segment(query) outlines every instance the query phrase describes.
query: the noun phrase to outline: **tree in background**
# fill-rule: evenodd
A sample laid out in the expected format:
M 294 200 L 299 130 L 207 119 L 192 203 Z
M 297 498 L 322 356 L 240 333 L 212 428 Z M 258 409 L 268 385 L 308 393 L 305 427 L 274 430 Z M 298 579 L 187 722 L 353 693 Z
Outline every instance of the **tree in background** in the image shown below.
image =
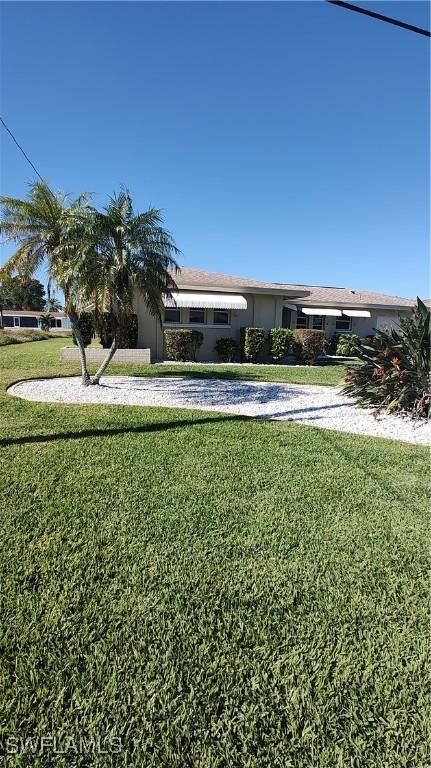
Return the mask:
M 55 291 L 53 288 L 51 280 L 48 280 L 47 289 L 46 294 L 47 292 L 47 297 L 44 308 L 48 312 L 58 312 L 62 310 L 62 305 L 60 301 L 56 297 Z
M 2 291 L 3 309 L 31 310 L 42 311 L 45 307 L 45 290 L 43 285 L 39 280 L 25 276 L 17 276 L 2 280 L 2 285 L 0 289 Z

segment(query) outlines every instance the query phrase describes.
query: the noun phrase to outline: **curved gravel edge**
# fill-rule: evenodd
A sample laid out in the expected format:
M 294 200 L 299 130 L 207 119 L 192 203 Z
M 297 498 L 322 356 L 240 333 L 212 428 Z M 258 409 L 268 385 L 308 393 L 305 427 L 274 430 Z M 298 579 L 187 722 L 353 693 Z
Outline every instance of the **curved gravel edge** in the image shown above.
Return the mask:
M 385 414 L 375 418 L 372 409 L 360 408 L 337 388 L 317 385 L 303 385 L 274 382 L 261 382 L 241 380 L 201 379 L 178 377 L 149 378 L 145 377 L 109 376 L 102 379 L 99 387 L 82 387 L 78 377 L 67 377 L 18 381 L 8 388 L 8 394 L 36 402 L 53 402 L 65 404 L 113 404 L 152 407 L 184 408 L 222 412 L 273 420 L 290 421 L 311 426 L 367 436 L 379 437 L 422 445 L 431 445 L 431 422 L 416 422 L 404 417 Z

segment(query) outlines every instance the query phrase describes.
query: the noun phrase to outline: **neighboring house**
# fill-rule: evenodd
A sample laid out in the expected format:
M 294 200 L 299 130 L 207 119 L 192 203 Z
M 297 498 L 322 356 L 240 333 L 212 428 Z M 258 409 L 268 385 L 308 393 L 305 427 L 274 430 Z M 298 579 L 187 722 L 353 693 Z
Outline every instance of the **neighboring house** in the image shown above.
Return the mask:
M 165 299 L 165 309 L 162 327 L 156 319 L 150 315 L 142 297 L 136 296 L 135 309 L 138 319 L 138 347 L 150 348 L 152 360 L 164 359 L 163 332 L 166 328 L 195 328 L 203 332 L 204 340 L 198 352 L 198 359 L 202 361 L 216 359 L 214 348 L 216 341 L 222 337 L 232 337 L 239 343 L 241 327 L 262 327 L 268 330 L 273 327 L 312 328 L 324 330 L 328 338 L 338 333 L 352 332 L 362 336 L 372 334 L 376 328 L 390 326 L 414 307 L 414 301 L 365 291 L 351 291 L 347 289 L 265 282 L 183 267 L 175 279 L 178 289 L 171 299 Z
M 44 315 L 49 314 L 46 312 L 21 310 L 3 309 L 3 327 L 10 330 L 29 329 L 35 329 L 40 328 L 40 318 Z M 51 318 L 51 331 L 59 331 L 71 328 L 70 321 L 64 312 L 50 312 Z

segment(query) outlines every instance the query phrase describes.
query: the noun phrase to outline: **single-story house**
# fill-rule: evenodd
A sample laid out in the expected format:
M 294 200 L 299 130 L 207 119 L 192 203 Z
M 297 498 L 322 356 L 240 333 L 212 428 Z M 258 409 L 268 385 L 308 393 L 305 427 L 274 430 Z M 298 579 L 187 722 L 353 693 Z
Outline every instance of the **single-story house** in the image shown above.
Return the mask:
M 3 327 L 9 330 L 30 329 L 41 329 L 41 317 L 47 314 L 47 312 L 28 310 L 20 310 L 4 309 L 2 313 L 3 315 Z M 64 312 L 49 312 L 51 316 L 51 331 L 59 331 L 71 328 L 70 320 Z
M 338 288 L 265 282 L 183 267 L 175 279 L 178 289 L 171 298 L 166 298 L 162 327 L 157 319 L 150 315 L 143 299 L 137 295 L 135 301 L 135 309 L 138 319 L 138 347 L 150 348 L 152 361 L 164 358 L 163 332 L 167 328 L 195 328 L 203 332 L 204 340 L 198 352 L 198 359 L 202 361 L 216 360 L 214 345 L 220 337 L 232 337 L 239 343 L 241 327 L 262 327 L 266 329 L 277 327 L 321 329 L 329 337 L 339 333 L 351 332 L 363 336 L 372 334 L 375 329 L 390 326 L 411 310 L 415 304 L 413 300 L 376 293 Z

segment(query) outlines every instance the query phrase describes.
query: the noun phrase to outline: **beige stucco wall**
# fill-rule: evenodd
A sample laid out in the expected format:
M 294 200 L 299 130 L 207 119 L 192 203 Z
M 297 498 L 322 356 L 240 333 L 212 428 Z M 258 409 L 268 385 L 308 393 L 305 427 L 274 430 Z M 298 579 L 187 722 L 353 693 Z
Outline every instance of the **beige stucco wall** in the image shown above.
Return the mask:
M 247 310 L 231 310 L 231 321 L 230 326 L 221 326 L 211 327 L 213 320 L 213 309 L 206 310 L 206 325 L 187 324 L 188 316 L 188 309 L 181 309 L 181 325 L 168 325 L 163 327 L 183 327 L 194 328 L 203 332 L 204 336 L 204 341 L 198 352 L 197 359 L 201 361 L 217 360 L 217 356 L 214 347 L 217 340 L 224 337 L 234 338 L 239 345 L 240 337 L 240 328 L 245 326 L 262 327 L 266 329 L 281 326 L 282 319 L 283 297 L 266 294 L 242 294 L 247 299 Z M 151 316 L 142 298 L 136 295 L 134 308 L 138 318 L 138 346 L 151 348 L 152 361 L 163 359 L 163 329 L 157 319 Z
M 211 327 L 213 320 L 213 309 L 206 310 L 206 325 L 188 324 L 188 309 L 181 309 L 181 325 L 161 325 L 157 319 L 150 315 L 143 299 L 139 295 L 135 297 L 134 308 L 138 318 L 138 348 L 150 348 L 152 361 L 164 359 L 163 342 L 163 327 L 183 327 L 194 328 L 203 332 L 204 340 L 196 356 L 199 361 L 210 361 L 218 359 L 214 347 L 218 339 L 227 337 L 235 339 L 239 345 L 241 327 L 262 327 L 267 330 L 274 327 L 280 327 L 282 323 L 283 297 L 281 295 L 242 293 L 247 301 L 247 310 L 231 310 L 231 321 L 230 326 L 221 326 Z M 400 313 L 393 310 L 380 310 L 371 310 L 371 318 L 352 318 L 352 327 L 351 332 L 363 336 L 373 334 L 376 328 L 386 322 L 390 324 L 399 321 Z M 326 316 L 325 321 L 325 333 L 328 338 L 332 337 L 336 331 L 336 317 Z M 294 329 L 296 325 L 296 312 L 292 311 L 290 327 Z M 400 315 L 404 316 L 411 310 L 407 310 Z
M 405 316 L 411 311 L 397 312 L 393 310 L 370 310 L 371 318 L 352 318 L 352 325 L 350 333 L 354 333 L 360 336 L 374 335 L 375 329 L 383 326 L 383 324 L 398 324 L 401 317 Z M 325 316 L 325 334 L 330 339 L 336 332 L 336 317 L 330 316 Z M 292 311 L 291 320 L 291 328 L 296 328 L 296 313 Z

